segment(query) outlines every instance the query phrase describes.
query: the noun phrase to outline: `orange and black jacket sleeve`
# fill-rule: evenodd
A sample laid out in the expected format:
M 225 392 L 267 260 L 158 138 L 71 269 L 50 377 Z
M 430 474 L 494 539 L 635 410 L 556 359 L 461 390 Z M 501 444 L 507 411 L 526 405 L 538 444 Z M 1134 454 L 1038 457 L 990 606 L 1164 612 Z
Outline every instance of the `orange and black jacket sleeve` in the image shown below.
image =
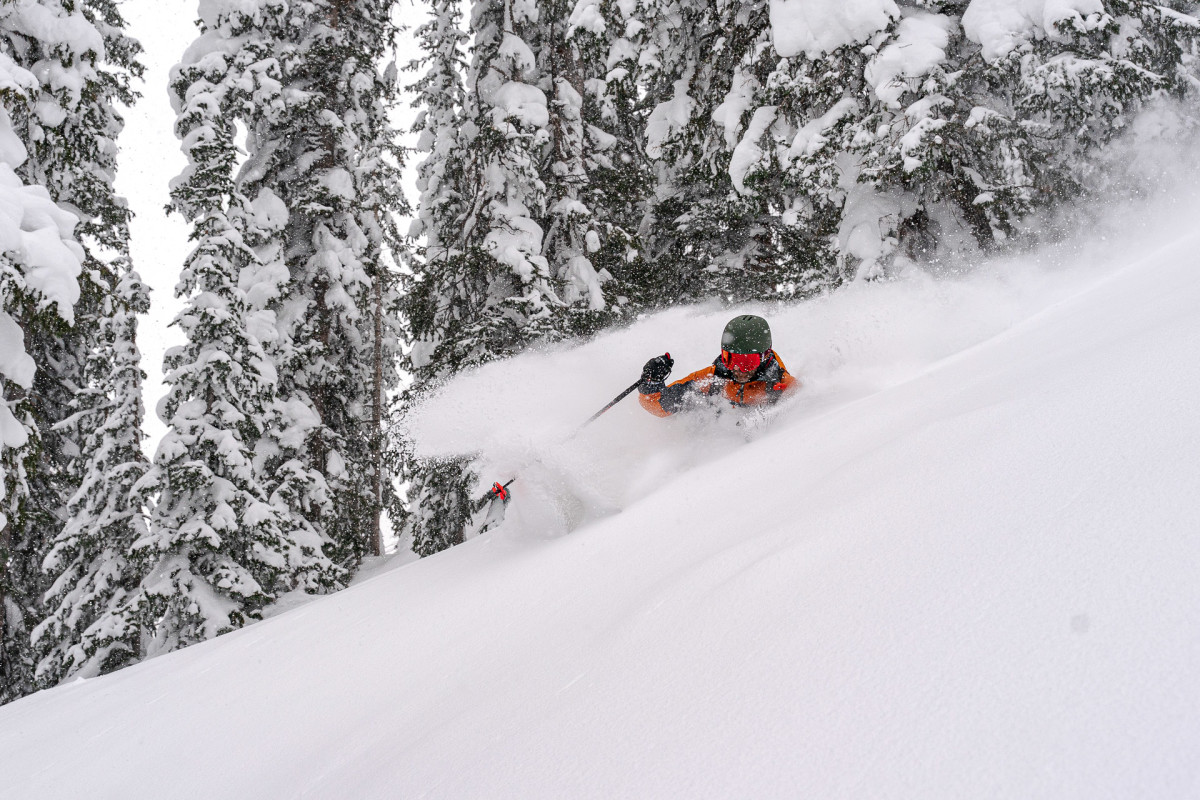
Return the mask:
M 665 385 L 661 382 L 643 382 L 639 387 L 639 401 L 643 408 L 658 416 L 665 417 L 675 413 L 682 408 L 689 394 L 704 393 L 709 388 L 714 372 L 714 367 L 709 366 L 669 385 Z

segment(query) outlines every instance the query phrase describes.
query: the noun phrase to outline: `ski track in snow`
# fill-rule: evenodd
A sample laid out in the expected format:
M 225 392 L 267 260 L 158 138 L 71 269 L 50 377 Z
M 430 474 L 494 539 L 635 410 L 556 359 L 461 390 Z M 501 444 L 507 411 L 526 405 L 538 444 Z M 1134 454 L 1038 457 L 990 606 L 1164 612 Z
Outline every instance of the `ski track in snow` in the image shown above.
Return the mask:
M 1193 797 L 1200 794 L 1200 687 L 1197 683 L 1200 532 L 1197 394 L 1200 390 L 1200 203 L 1191 201 L 1140 215 L 1139 231 L 932 278 L 920 272 L 782 308 L 678 308 L 579 346 L 528 354 L 459 377 L 408 424 L 426 455 L 481 454 L 491 480 L 520 475 L 505 526 L 431 559 L 376 564 L 372 578 L 233 634 L 93 680 L 75 682 L 0 708 L 0 798 L 121 797 L 729 798 Z M 770 317 L 778 351 L 806 388 L 748 437 L 728 417 L 656 419 L 628 399 L 566 443 L 573 428 L 633 380 L 645 359 L 670 349 L 682 375 L 711 361 L 725 320 L 747 310 Z

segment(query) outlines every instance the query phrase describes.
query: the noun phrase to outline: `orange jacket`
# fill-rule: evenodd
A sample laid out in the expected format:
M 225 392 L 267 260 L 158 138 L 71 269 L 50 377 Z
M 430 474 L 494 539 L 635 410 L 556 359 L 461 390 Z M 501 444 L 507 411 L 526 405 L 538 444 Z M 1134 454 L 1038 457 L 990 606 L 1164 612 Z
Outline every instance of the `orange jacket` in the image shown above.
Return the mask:
M 799 386 L 799 381 L 786 371 L 784 364 L 773 351 L 768 351 L 768 357 L 747 383 L 740 384 L 733 380 L 733 375 L 718 359 L 711 365 L 667 386 L 644 384 L 639 388 L 639 403 L 651 413 L 663 417 L 676 413 L 702 397 L 712 398 L 722 395 L 731 404 L 739 407 L 768 405 L 777 401 L 785 394 Z

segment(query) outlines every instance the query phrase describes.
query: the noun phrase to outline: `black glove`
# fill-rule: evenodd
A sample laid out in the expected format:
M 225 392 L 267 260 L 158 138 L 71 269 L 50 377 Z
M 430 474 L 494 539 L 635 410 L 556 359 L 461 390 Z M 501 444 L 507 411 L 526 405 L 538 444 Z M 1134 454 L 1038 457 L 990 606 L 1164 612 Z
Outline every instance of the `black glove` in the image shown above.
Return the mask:
M 663 383 L 670 373 L 674 363 L 669 353 L 651 359 L 644 365 L 638 391 L 644 394 L 651 394 L 662 391 Z

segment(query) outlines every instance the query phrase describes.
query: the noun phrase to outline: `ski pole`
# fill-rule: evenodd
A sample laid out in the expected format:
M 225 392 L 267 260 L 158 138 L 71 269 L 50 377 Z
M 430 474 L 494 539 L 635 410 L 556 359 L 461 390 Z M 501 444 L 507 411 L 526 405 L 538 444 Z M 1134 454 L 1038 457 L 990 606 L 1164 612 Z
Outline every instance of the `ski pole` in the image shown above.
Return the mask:
M 629 387 L 624 390 L 616 397 L 605 406 L 590 417 L 579 428 L 585 427 L 600 416 L 606 412 L 631 393 L 641 384 L 641 378 Z
M 605 413 L 638 388 L 641 383 L 641 376 L 637 381 L 617 395 L 614 399 L 590 417 L 568 436 L 567 440 L 571 439 L 596 419 Z M 508 486 L 516 480 L 515 476 L 503 484 L 495 482 L 492 487 L 481 500 L 485 502 L 494 498 L 499 499 L 503 502 L 508 502 Z M 669 359 L 669 352 L 664 355 Z
M 623 399 L 637 389 L 641 382 L 640 376 L 639 379 L 619 394 L 610 402 L 594 414 L 578 427 L 568 438 L 572 438 L 588 425 L 613 407 Z M 670 356 L 669 352 L 664 354 L 669 360 Z

